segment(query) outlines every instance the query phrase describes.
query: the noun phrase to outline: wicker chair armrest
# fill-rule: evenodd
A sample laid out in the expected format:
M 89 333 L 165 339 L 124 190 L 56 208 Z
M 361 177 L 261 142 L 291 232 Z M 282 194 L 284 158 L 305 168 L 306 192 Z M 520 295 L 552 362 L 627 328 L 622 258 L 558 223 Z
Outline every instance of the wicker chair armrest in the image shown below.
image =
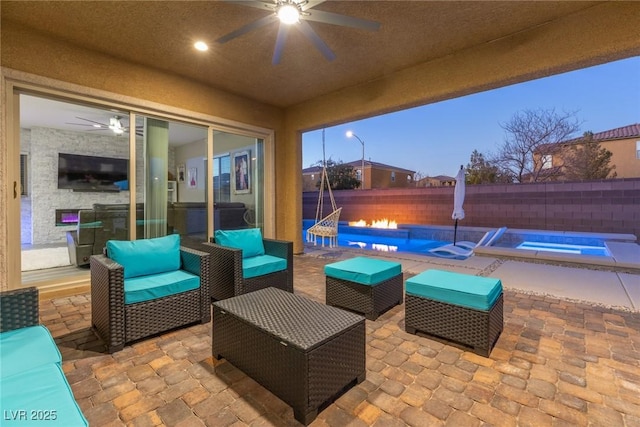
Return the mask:
M 124 278 L 124 267 L 113 260 L 103 255 L 91 255 L 90 260 L 91 290 L 92 323 L 99 333 L 105 340 L 109 350 L 121 348 L 124 344 L 125 329 Z
M 227 298 L 231 296 L 243 294 L 244 292 L 242 250 L 228 247 L 216 244 L 212 237 L 211 242 L 205 244 L 210 248 L 212 256 L 212 278 L 216 283 L 211 286 L 218 287 L 224 287 L 227 291 L 222 294 Z M 213 292 L 214 299 L 221 299 L 216 297 Z
M 25 327 L 34 326 L 39 324 L 39 310 L 38 289 L 33 286 L 28 288 L 0 292 L 0 332 L 4 332 Z
M 182 269 L 200 277 L 200 293 L 202 320 L 203 323 L 210 321 L 211 287 L 210 255 L 208 252 L 182 246 L 180 247 L 181 261 L 181 267 Z
M 265 250 L 265 254 L 289 260 L 290 256 L 292 260 L 293 248 L 293 242 L 273 239 L 264 238 L 263 242 Z
M 197 249 L 181 246 L 180 249 L 181 269 L 189 272 L 195 275 L 201 276 L 203 272 L 202 269 L 208 266 L 203 266 L 203 263 L 209 263 L 209 258 L 210 256 L 208 252 Z M 202 259 L 206 257 L 206 260 Z M 205 272 L 208 273 L 208 270 Z

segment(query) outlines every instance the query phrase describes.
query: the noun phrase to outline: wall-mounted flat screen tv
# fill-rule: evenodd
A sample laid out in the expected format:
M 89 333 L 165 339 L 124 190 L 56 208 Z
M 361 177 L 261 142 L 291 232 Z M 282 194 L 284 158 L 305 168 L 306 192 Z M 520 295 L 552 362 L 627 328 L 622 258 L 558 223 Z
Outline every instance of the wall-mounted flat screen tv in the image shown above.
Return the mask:
M 71 189 L 75 191 L 95 191 L 99 192 L 128 190 L 128 159 L 59 153 L 58 164 L 58 189 Z

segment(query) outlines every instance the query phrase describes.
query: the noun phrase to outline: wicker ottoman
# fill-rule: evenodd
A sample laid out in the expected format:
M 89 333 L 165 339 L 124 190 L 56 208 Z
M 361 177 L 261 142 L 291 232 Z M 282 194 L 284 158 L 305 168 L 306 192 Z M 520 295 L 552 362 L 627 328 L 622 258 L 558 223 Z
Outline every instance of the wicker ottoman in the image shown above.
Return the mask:
M 316 302 L 276 288 L 268 288 L 213 303 L 213 356 L 217 359 L 222 357 L 254 379 L 293 408 L 295 419 L 306 425 L 315 419 L 319 411 L 348 389 L 365 379 L 365 321 L 362 316 Z
M 428 335 L 462 345 L 469 348 L 475 353 L 488 357 L 503 328 L 503 300 L 502 285 L 499 279 L 469 275 L 437 270 L 428 270 L 411 278 L 406 281 L 405 309 L 405 331 L 414 334 L 419 331 Z
M 393 262 L 363 257 L 356 257 L 347 260 L 325 265 L 326 285 L 326 304 L 343 308 L 364 314 L 367 319 L 374 320 L 383 312 L 403 302 L 403 281 L 401 264 Z

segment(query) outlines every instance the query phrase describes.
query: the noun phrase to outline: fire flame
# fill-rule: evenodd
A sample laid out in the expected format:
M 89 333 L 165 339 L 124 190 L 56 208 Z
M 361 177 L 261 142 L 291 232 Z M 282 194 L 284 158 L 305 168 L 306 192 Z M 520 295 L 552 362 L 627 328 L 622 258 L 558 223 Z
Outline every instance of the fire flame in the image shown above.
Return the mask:
M 384 218 L 385 219 L 371 221 L 371 224 L 367 224 L 365 220 L 362 219 L 358 221 L 349 222 L 349 226 L 360 227 L 366 227 L 386 229 L 398 229 L 396 220 L 391 220 Z

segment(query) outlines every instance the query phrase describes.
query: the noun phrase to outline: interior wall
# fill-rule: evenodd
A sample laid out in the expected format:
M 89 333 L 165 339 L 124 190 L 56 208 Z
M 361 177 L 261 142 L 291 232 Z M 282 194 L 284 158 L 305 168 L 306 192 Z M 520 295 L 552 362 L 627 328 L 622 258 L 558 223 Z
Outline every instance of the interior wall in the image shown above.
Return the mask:
M 178 165 L 185 165 L 185 180 L 181 182 L 177 181 L 178 197 L 178 202 L 200 202 L 204 203 L 206 201 L 205 184 L 206 171 L 205 166 L 205 161 L 207 154 L 207 141 L 205 137 L 205 140 L 197 141 L 179 146 L 175 148 L 175 161 L 176 167 L 171 170 L 175 171 Z M 190 188 L 188 184 L 188 173 L 190 168 L 196 168 L 198 180 L 196 188 Z M 175 172 L 177 180 L 177 172 Z
M 29 200 L 31 207 L 31 224 L 27 224 L 27 218 L 20 219 L 22 227 L 31 227 L 31 244 L 66 243 L 66 231 L 73 230 L 76 226 L 55 226 L 55 209 L 91 209 L 94 203 L 113 204 L 129 204 L 129 191 L 111 192 L 77 192 L 70 189 L 58 189 L 58 153 L 64 153 L 121 158 L 129 158 L 128 138 L 66 131 L 48 128 L 33 127 L 30 131 L 21 132 L 22 136 L 28 136 L 29 171 L 31 171 L 29 179 Z M 27 140 L 24 147 L 21 143 L 21 153 L 27 146 Z

